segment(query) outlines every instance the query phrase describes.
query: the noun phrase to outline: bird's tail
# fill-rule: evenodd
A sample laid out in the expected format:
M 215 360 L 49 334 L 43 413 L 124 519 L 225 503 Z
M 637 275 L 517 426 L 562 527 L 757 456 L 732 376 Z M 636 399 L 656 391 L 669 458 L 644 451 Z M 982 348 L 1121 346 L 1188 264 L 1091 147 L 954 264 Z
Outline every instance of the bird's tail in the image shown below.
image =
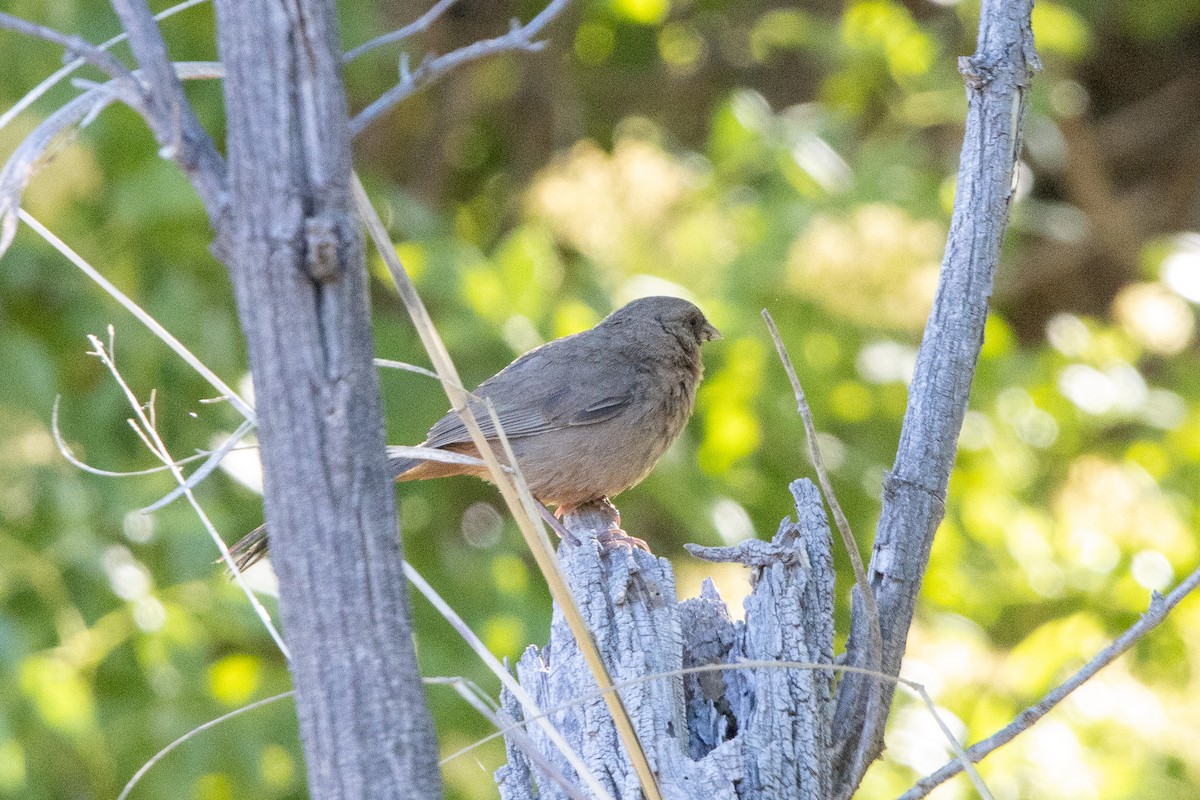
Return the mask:
M 264 524 L 254 529 L 240 539 L 230 547 L 230 552 L 239 570 L 244 571 L 263 558 L 268 554 L 268 538 L 266 525 Z
M 269 544 L 266 525 L 262 524 L 240 539 L 230 547 L 230 552 L 239 570 L 245 570 L 268 555 Z M 405 473 L 426 462 L 418 459 L 389 456 L 389 469 L 394 479 L 403 481 Z
M 391 455 L 389 452 L 388 463 L 389 471 L 394 480 L 404 480 L 403 476 L 412 469 L 426 462 L 420 459 L 402 457 Z

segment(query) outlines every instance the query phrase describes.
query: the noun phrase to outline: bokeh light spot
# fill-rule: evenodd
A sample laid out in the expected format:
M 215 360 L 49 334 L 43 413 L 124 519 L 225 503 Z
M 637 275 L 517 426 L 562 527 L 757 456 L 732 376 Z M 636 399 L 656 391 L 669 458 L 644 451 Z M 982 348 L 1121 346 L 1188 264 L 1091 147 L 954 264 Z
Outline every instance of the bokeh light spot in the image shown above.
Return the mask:
M 262 676 L 262 662 L 258 657 L 247 654 L 234 654 L 220 659 L 209 667 L 208 674 L 209 691 L 212 696 L 226 705 L 235 706 L 245 703 L 260 687 Z
M 491 564 L 491 570 L 493 582 L 499 592 L 517 595 L 522 594 L 528 589 L 529 581 L 529 571 L 525 563 L 515 555 L 504 553 L 493 558 Z

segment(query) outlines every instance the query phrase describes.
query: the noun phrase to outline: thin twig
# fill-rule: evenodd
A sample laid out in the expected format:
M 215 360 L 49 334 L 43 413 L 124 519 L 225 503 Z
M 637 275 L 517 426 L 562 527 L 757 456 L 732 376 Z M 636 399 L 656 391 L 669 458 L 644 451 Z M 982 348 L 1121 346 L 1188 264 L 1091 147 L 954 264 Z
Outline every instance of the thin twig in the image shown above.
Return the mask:
M 540 517 L 550 517 L 548 510 L 542 503 L 534 498 L 520 469 L 510 442 L 503 428 L 490 398 L 485 398 L 485 406 L 508 464 L 513 465 L 511 471 L 514 484 L 526 517 L 531 521 Z M 551 562 L 555 568 L 557 576 L 563 579 L 563 590 L 574 603 L 574 598 L 565 584 L 565 578 L 559 569 L 556 550 L 542 525 L 530 525 L 538 536 L 538 541 L 542 552 L 551 554 Z M 611 681 L 604 664 L 600 660 L 600 667 L 606 680 Z M 588 630 L 581 614 L 580 624 L 584 630 Z M 585 661 L 590 660 L 586 651 L 582 646 Z M 629 735 L 636 737 L 630 725 Z M 622 705 L 620 713 L 625 714 L 625 710 Z M 578 632 L 572 631 L 578 638 Z M 600 658 L 597 650 L 596 657 Z
M 132 776 L 118 796 L 117 800 L 125 800 L 148 771 L 165 757 L 178 747 L 204 731 L 216 726 L 234 717 L 277 701 L 294 695 L 294 689 L 263 699 L 233 710 L 192 729 L 169 744 L 157 753 Z
M 467 699 L 461 692 L 465 691 L 473 697 L 468 701 L 474 708 L 478 708 L 477 703 L 481 703 L 486 710 L 493 713 L 500 710 L 500 705 L 475 682 L 462 676 L 430 676 L 420 678 L 426 686 L 452 686 L 462 696 Z
M 611 681 L 590 631 L 567 585 L 548 537 L 538 518 L 527 511 L 518 487 L 523 479 L 517 477 L 517 486 L 503 468 L 468 405 L 468 395 L 459 389 L 462 383 L 456 368 L 424 305 L 402 265 L 380 217 L 372 205 L 358 176 L 352 177 L 352 188 L 359 214 L 373 243 L 388 267 L 401 297 L 433 364 L 443 379 L 442 383 L 452 407 L 462 421 L 483 459 L 487 462 L 492 480 L 500 491 L 568 624 L 594 677 L 600 685 L 611 685 Z M 621 738 L 649 800 L 661 800 L 661 796 L 647 760 L 619 697 L 607 701 Z
M 852 564 L 857 586 L 863 597 L 863 602 L 875 620 L 876 635 L 878 636 L 878 613 L 866 574 L 862 557 L 847 518 L 834 493 L 818 442 L 818 435 L 811 409 L 778 328 L 767 309 L 763 309 L 761 313 L 791 385 L 797 404 L 797 408 L 805 430 L 808 456 L 817 475 L 823 494 L 829 504 L 839 532 Z
M 249 421 L 253 422 L 255 417 L 253 408 L 153 317 L 106 279 L 103 275 L 58 237 L 23 209 L 18 212 L 20 218 L 52 246 L 126 309 L 199 374 L 225 398 Z
M 487 467 L 486 460 L 444 449 L 419 446 L 388 445 L 385 450 L 390 458 L 410 458 L 442 463 L 481 467 Z M 503 467 L 506 472 L 512 472 L 511 467 Z
M 923 686 L 916 686 L 915 690 L 945 737 L 950 743 L 956 758 L 954 763 L 966 770 L 970 779 L 983 800 L 994 800 L 993 796 L 967 756 L 962 745 L 952 732 L 937 710 L 931 697 Z
M 171 468 L 172 475 L 180 485 L 186 482 L 180 469 L 174 466 L 175 462 L 136 396 L 126 382 L 113 361 L 111 344 L 108 348 L 94 334 L 89 337 L 94 349 L 90 354 L 98 357 L 108 369 L 123 392 L 137 416 L 137 420 L 129 420 L 131 427 L 156 457 Z M 285 657 L 290 660 L 290 652 L 274 623 L 245 580 L 229 550 L 195 497 L 190 488 L 185 495 L 219 550 L 222 558 L 251 605 Z M 110 342 L 114 330 L 110 325 Z
M 519 728 L 512 733 L 512 738 L 525 755 L 536 765 L 573 800 L 589 800 L 588 796 L 570 781 L 541 751 L 523 729 Z M 483 702 L 490 699 L 471 690 L 473 684 L 460 680 L 448 682 L 463 699 L 498 729 L 508 727 L 512 722 L 511 718 L 503 712 L 491 708 Z
M 82 58 L 76 58 L 61 67 L 24 95 L 11 107 L 0 116 L 0 130 L 7 126 L 10 122 L 59 83 L 88 62 Z M 153 19 L 160 21 L 210 0 L 186 0 L 157 13 Z M 96 46 L 98 50 L 106 51 L 127 39 L 129 35 L 123 32 Z
M 439 381 L 443 379 L 435 372 L 426 368 L 404 362 L 389 359 L 375 358 L 373 363 L 378 367 L 401 370 L 423 375 Z
M 343 63 L 348 63 L 376 48 L 395 42 L 401 41 L 424 32 L 459 0 L 439 0 L 429 10 L 412 22 L 398 29 L 374 38 L 348 51 L 343 58 Z
M 380 96 L 352 119 L 350 126 L 351 136 L 355 137 L 386 112 L 418 91 L 442 78 L 458 66 L 502 52 L 524 51 L 535 52 L 544 48 L 546 42 L 537 40 L 543 29 L 565 9 L 571 0 L 552 0 L 546 7 L 527 23 L 523 25 L 514 20 L 508 33 L 497 37 L 478 41 L 438 57 L 428 57 L 413 71 L 408 71 L 406 59 L 401 58 L 401 78 L 398 84 Z
M 78 60 L 92 65 L 116 80 L 138 85 L 128 67 L 106 50 L 89 42 L 77 35 L 64 34 L 46 26 L 33 23 L 6 13 L 0 13 L 0 28 L 9 30 L 59 45 Z
M 1037 703 L 1026 708 L 1008 725 L 988 738 L 968 748 L 965 753 L 967 761 L 976 763 L 1029 728 L 1076 689 L 1122 655 L 1163 621 L 1179 602 L 1200 585 L 1200 568 L 1181 581 L 1168 595 L 1153 594 L 1149 608 L 1138 621 L 1073 675 L 1050 692 Z M 936 787 L 961 771 L 964 765 L 957 760 L 947 764 L 915 784 L 898 800 L 917 800 L 926 796 Z
M 173 751 L 199 734 L 242 714 L 295 695 L 295 690 L 290 690 L 279 694 L 259 700 L 233 710 L 216 718 L 209 720 L 190 730 L 161 749 L 136 771 L 119 794 L 117 800 L 125 800 L 147 772 Z M 479 687 L 469 680 L 461 677 L 446 678 L 435 677 L 422 679 L 426 685 L 452 685 L 457 689 L 461 687 L 470 687 L 481 699 L 489 700 Z M 461 690 L 459 695 L 468 698 Z
M 82 471 L 102 477 L 136 477 L 157 474 L 171 470 L 171 465 L 162 465 L 140 470 L 119 471 L 105 470 L 88 464 L 75 455 L 63 435 L 58 417 L 61 396 L 57 394 L 52 406 L 51 432 L 57 448 L 66 461 Z M 172 465 L 180 467 L 210 457 L 213 451 L 200 451 L 193 455 L 178 460 Z M 253 446 L 247 449 L 257 449 Z M 243 449 L 235 447 L 234 450 Z
M 619 682 L 613 686 L 590 691 L 542 712 L 545 717 L 557 715 L 609 693 L 658 680 L 692 675 L 754 669 L 791 669 L 831 671 L 847 674 L 872 676 L 891 684 L 904 687 L 920 699 L 934 718 L 953 751 L 962 756 L 966 755 L 962 745 L 942 719 L 922 683 L 874 670 L 841 664 L 824 664 L 808 662 L 764 660 L 746 660 L 734 663 L 706 664 L 643 675 Z M 444 765 L 495 739 L 534 723 L 537 719 L 526 718 L 481 739 L 443 758 L 439 763 Z M 981 777 L 969 762 L 964 762 L 964 766 L 980 795 L 985 798 L 992 797 Z
M 172 502 L 189 490 L 194 488 L 207 477 L 216 470 L 226 455 L 235 448 L 238 442 L 254 430 L 254 425 L 248 420 L 244 420 L 234 432 L 215 450 L 210 453 L 206 462 L 190 475 L 184 483 L 178 486 L 162 498 L 154 503 L 141 509 L 141 513 L 148 514 L 158 510 Z
M 882 633 L 874 593 L 868 581 L 860 552 L 847 518 L 834 492 L 818 443 L 818 435 L 812 413 L 796 371 L 780 333 L 769 311 L 764 308 L 761 313 L 792 387 L 797 404 L 797 409 L 803 423 L 809 459 L 817 475 L 821 490 L 829 505 L 841 538 L 852 564 L 857 590 L 870 621 L 869 633 L 871 638 L 867 663 L 869 668 L 877 670 L 881 667 L 882 649 Z M 872 684 L 872 693 L 877 699 L 882 685 L 876 682 Z M 872 703 L 868 707 L 879 708 L 880 704 Z M 886 715 L 887 711 L 883 709 L 876 713 Z M 873 724 L 878 724 L 883 721 L 877 719 Z

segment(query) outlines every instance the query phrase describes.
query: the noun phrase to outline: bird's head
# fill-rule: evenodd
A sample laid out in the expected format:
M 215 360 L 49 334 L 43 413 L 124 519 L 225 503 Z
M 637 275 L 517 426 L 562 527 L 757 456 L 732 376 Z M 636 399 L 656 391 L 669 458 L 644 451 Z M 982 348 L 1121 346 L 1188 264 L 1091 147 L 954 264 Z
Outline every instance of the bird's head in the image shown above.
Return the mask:
M 628 321 L 655 321 L 666 331 L 681 341 L 694 341 L 697 346 L 706 342 L 722 338 L 721 334 L 705 317 L 699 308 L 692 303 L 681 298 L 665 296 L 651 296 L 632 301 L 611 314 L 609 319 L 615 322 Z

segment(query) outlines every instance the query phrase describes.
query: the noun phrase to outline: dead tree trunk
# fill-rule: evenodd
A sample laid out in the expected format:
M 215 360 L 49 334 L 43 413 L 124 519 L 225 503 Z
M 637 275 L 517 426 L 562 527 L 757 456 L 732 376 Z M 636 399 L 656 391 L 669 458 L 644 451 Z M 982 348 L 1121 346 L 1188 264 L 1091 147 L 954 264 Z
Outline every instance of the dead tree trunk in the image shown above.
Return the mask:
M 772 543 L 751 539 L 735 547 L 692 548 L 692 553 L 707 560 L 740 563 L 750 568 L 754 589 L 746 603 L 746 621 L 734 623 L 715 588 L 707 583 L 701 597 L 677 603 L 671 564 L 642 550 L 605 550 L 594 536 L 615 526 L 610 506 L 593 503 L 567 516 L 566 525 L 583 544 L 560 546 L 562 568 L 607 662 L 614 685 L 633 684 L 619 691 L 667 800 L 826 800 L 831 788 L 832 670 L 766 665 L 766 661 L 828 666 L 833 660 L 833 567 L 830 536 L 819 494 L 810 481 L 792 483 L 798 519 L 783 521 Z M 556 613 L 548 646 L 528 649 L 516 667 L 520 682 L 614 798 L 640 798 L 639 782 L 563 617 Z M 509 763 L 496 774 L 503 800 L 564 800 L 569 796 L 546 772 L 530 762 L 523 745 L 509 739 Z M 569 781 L 574 774 L 568 762 L 541 733 L 529 729 L 534 745 Z M 520 703 L 506 695 L 503 706 L 511 719 L 523 719 Z M 719 667 L 745 664 L 729 671 Z
M 816 489 L 803 480 L 793 484 L 799 522 L 783 524 L 773 543 L 747 542 L 736 548 L 694 549 L 700 556 L 750 565 L 755 585 L 743 624 L 734 625 L 710 585 L 700 599 L 676 603 L 670 565 L 641 552 L 599 554 L 587 534 L 606 522 L 591 509 L 566 520 L 585 545 L 563 548 L 563 565 L 616 682 L 636 682 L 621 692 L 667 798 L 748 800 L 762 798 L 850 798 L 880 752 L 895 685 L 862 672 L 847 672 L 833 691 L 831 671 L 747 664 L 735 669 L 639 682 L 648 675 L 707 664 L 731 667 L 742 661 L 806 662 L 832 666 L 832 565 L 824 516 Z M 1031 0 L 983 0 L 977 55 L 959 60 L 967 88 L 968 112 L 954 212 L 939 285 L 919 353 L 895 465 L 885 480 L 882 512 L 868 576 L 877 609 L 881 652 L 871 646 L 875 622 L 856 590 L 846 665 L 898 676 L 917 595 L 943 509 L 946 489 L 983 335 L 988 303 L 1013 190 L 1027 86 L 1037 63 L 1030 26 Z M 557 613 L 547 648 L 528 650 L 516 668 L 519 679 L 618 800 L 634 800 L 642 795 L 622 753 L 569 633 Z M 531 733 L 539 759 L 528 758 L 529 741 L 521 735 L 508 736 L 509 763 L 496 774 L 504 800 L 568 797 L 544 766 L 570 777 L 571 769 L 546 741 Z M 519 720 L 519 707 L 509 699 L 506 713 Z

